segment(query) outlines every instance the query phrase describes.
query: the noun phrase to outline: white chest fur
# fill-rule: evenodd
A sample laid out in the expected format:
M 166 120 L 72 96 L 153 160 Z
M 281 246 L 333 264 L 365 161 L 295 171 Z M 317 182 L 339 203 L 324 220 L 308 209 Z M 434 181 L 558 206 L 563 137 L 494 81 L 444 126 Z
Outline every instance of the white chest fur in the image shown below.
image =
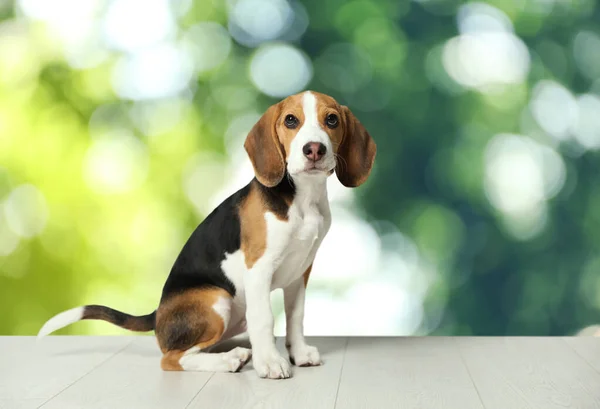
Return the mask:
M 295 200 L 288 214 L 286 237 L 287 245 L 281 255 L 281 262 L 274 273 L 271 286 L 272 289 L 283 288 L 300 278 L 312 263 L 319 247 L 329 228 L 331 221 L 328 205 L 325 197 L 325 202 L 299 201 Z
M 272 213 L 266 212 L 265 219 L 267 227 L 266 248 L 263 254 L 249 270 L 246 266 L 243 252 L 239 250 L 232 254 L 227 254 L 221 266 L 226 275 L 233 283 L 236 288 L 235 302 L 241 305 L 245 304 L 246 292 L 244 281 L 245 275 L 250 274 L 259 275 L 269 279 L 271 289 L 284 288 L 301 277 L 313 261 L 317 251 L 331 224 L 331 217 L 324 179 L 318 183 L 303 183 L 301 179 L 297 185 L 297 190 L 292 204 L 289 210 L 287 220 L 281 220 Z
M 314 260 L 317 251 L 331 224 L 331 217 L 326 195 L 323 201 L 317 202 L 294 202 L 290 208 L 288 215 L 288 220 L 281 220 L 271 213 L 266 213 L 265 218 L 267 225 L 267 244 L 264 254 L 249 270 L 246 265 L 243 252 L 239 250 L 232 254 L 227 255 L 221 266 L 224 272 L 234 285 L 236 289 L 236 294 L 233 301 L 230 323 L 233 323 L 233 332 L 245 327 L 246 304 L 251 296 L 246 293 L 245 283 L 248 275 L 253 275 L 271 281 L 265 284 L 272 290 L 286 287 L 295 281 L 301 279 L 304 273 Z

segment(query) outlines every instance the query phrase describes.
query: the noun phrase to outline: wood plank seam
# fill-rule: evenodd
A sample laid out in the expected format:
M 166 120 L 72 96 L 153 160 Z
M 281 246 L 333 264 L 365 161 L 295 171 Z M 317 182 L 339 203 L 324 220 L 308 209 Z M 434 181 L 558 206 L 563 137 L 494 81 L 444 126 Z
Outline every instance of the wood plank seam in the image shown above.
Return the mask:
M 451 337 L 461 361 L 466 370 L 468 375 L 480 401 L 483 408 L 488 409 L 487 408 L 483 400 L 479 390 L 474 380 L 469 367 L 462 353 L 460 346 L 459 346 L 455 337 Z
M 122 352 L 134 342 L 135 338 L 134 338 L 121 348 L 101 362 L 96 365 L 91 369 L 87 372 L 81 376 L 54 395 L 44 402 L 42 405 L 38 406 L 38 409 L 40 409 L 58 396 L 77 383 L 82 379 L 103 365 Z
M 568 343 L 564 337 L 560 337 L 563 343 L 567 345 L 568 345 L 569 349 L 571 350 L 582 360 L 597 373 L 600 374 L 600 371 L 593 365 L 588 361 L 588 359 L 583 356 L 578 352 L 576 348 L 574 348 L 569 342 Z
M 342 362 L 339 373 L 338 379 L 338 383 L 336 391 L 336 396 L 334 402 L 334 409 L 337 408 L 337 405 L 340 387 L 342 378 L 343 370 L 346 358 L 346 355 L 350 337 L 346 337 L 346 341 L 345 343 L 344 350 L 342 358 Z
M 188 403 L 184 408 L 185 409 L 187 409 L 192 403 L 200 393 L 213 377 L 215 374 L 215 372 L 213 372 L 210 376 L 200 388 Z

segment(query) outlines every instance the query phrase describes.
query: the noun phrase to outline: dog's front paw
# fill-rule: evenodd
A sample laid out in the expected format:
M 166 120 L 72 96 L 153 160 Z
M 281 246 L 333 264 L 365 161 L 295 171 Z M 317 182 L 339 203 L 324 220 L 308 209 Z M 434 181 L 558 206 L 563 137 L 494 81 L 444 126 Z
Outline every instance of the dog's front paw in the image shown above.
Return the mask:
M 296 345 L 289 347 L 290 360 L 294 365 L 302 367 L 313 366 L 317 366 L 322 364 L 322 363 L 318 349 L 315 347 L 304 344 Z
M 256 353 L 253 359 L 253 365 L 259 377 L 273 379 L 283 379 L 291 377 L 291 370 L 289 362 L 276 352 L 265 357 L 258 357 Z

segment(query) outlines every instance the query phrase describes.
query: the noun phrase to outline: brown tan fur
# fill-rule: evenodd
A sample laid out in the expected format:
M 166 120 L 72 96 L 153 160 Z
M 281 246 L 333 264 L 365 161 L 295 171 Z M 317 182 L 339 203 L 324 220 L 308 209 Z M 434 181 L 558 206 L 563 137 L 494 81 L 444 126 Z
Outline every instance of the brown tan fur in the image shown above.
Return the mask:
M 184 355 L 185 351 L 174 350 L 176 351 L 167 351 L 163 356 L 161 360 L 161 368 L 165 371 L 183 371 L 183 369 L 179 362 L 182 356 Z
M 341 183 L 348 187 L 356 187 L 365 182 L 369 175 L 376 155 L 376 145 L 364 127 L 351 112 L 348 107 L 339 105 L 331 96 L 312 91 L 317 101 L 317 110 L 318 118 L 324 120 L 330 113 L 339 117 L 340 125 L 332 129 L 322 123 L 322 128 L 330 137 L 337 159 L 336 173 Z M 283 157 L 287 158 L 292 140 L 304 123 L 304 114 L 302 106 L 302 93 L 286 98 L 277 105 L 278 116 L 269 116 L 269 120 L 274 121 L 274 131 L 279 142 L 279 151 Z M 294 129 L 288 129 L 281 118 L 289 114 L 295 115 L 299 122 L 298 126 Z
M 239 210 L 241 237 L 241 249 L 244 254 L 246 267 L 250 269 L 254 264 L 264 253 L 266 246 L 266 222 L 264 216 L 266 212 L 271 212 L 280 220 L 287 220 L 287 212 L 293 201 L 293 196 L 282 192 L 274 198 L 272 193 L 268 194 L 260 184 L 253 182 L 250 186 L 250 190 L 248 195 L 240 205 Z
M 263 185 L 270 187 L 276 186 L 281 180 L 285 173 L 285 163 L 283 150 L 277 136 L 276 125 L 281 114 L 281 103 L 273 105 L 269 108 L 249 133 L 244 144 L 246 150 L 252 163 L 256 177 Z
M 179 360 L 186 351 L 194 346 L 203 349 L 213 345 L 219 341 L 225 329 L 222 317 L 213 309 L 213 305 L 218 301 L 219 297 L 231 298 L 227 291 L 219 288 L 197 288 L 187 290 L 162 301 L 157 311 L 156 320 L 156 335 L 160 349 L 164 354 L 161 363 L 161 369 L 171 371 L 182 370 Z
M 343 122 L 342 108 L 333 98 L 327 95 L 315 92 L 312 92 L 317 101 L 317 110 L 318 118 L 323 119 L 332 114 L 336 115 Z M 322 123 L 322 128 L 328 135 L 334 148 L 334 152 L 337 153 L 344 136 L 344 132 L 345 128 L 342 122 L 340 125 L 332 129 Z
M 312 263 L 307 269 L 303 275 L 305 289 L 307 286 L 307 285 L 312 268 Z
M 344 136 L 337 152 L 339 158 L 341 159 L 336 168 L 336 173 L 338 178 L 343 185 L 347 187 L 357 187 L 366 181 L 371 171 L 376 154 L 377 149 L 374 141 L 364 127 L 346 106 L 342 106 L 342 122 L 344 126 Z
M 266 246 L 266 222 L 264 216 L 266 209 L 259 190 L 253 185 L 247 197 L 241 205 L 239 210 L 241 234 L 241 249 L 244 254 L 246 266 L 249 270 L 254 264 L 264 253 Z
M 244 145 L 252 162 L 257 179 L 264 185 L 268 187 L 276 186 L 284 176 L 286 160 L 290 151 L 291 142 L 302 127 L 305 121 L 302 103 L 302 94 L 296 94 L 270 107 L 250 132 Z M 376 154 L 376 145 L 364 127 L 351 112 L 348 107 L 339 105 L 333 98 L 324 94 L 313 92 L 317 101 L 318 118 L 326 118 L 328 114 L 334 114 L 338 116 L 340 125 L 332 129 L 323 124 L 322 129 L 330 136 L 338 162 L 336 173 L 341 183 L 347 187 L 356 187 L 365 182 L 370 173 Z M 292 114 L 299 120 L 297 128 L 289 129 L 284 124 L 283 117 Z
M 289 155 L 291 143 L 298 132 L 301 128 L 305 121 L 302 103 L 302 94 L 296 94 L 280 102 L 281 116 L 276 124 L 276 130 L 278 139 L 284 150 L 284 157 L 287 159 Z M 293 115 L 299 120 L 298 126 L 294 129 L 287 128 L 284 124 L 283 117 L 290 114 Z

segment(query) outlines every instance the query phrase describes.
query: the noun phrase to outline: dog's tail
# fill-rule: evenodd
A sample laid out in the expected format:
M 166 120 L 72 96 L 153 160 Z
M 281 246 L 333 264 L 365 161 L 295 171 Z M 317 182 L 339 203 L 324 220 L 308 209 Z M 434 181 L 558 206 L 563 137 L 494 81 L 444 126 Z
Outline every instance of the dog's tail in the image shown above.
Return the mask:
M 95 305 L 88 305 L 71 309 L 58 314 L 46 322 L 40 330 L 38 334 L 38 338 L 43 337 L 59 329 L 78 321 L 88 319 L 103 320 L 128 330 L 141 332 L 150 331 L 155 328 L 155 320 L 156 310 L 148 315 L 138 316 L 133 316 L 110 308 L 105 306 Z

